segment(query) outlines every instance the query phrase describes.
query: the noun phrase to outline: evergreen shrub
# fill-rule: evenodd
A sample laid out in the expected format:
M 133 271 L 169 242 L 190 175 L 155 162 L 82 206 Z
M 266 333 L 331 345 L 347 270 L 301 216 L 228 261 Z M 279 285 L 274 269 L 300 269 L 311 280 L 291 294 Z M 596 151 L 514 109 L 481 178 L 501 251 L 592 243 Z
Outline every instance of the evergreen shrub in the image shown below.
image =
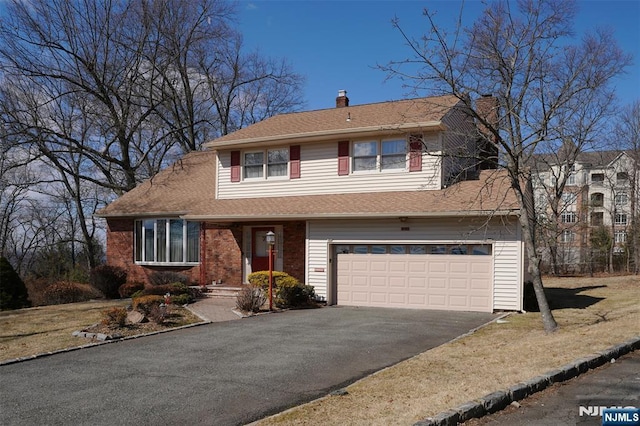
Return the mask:
M 309 307 L 314 305 L 315 292 L 313 286 L 306 285 L 301 283 L 295 278 L 284 272 L 278 271 L 272 271 L 273 283 L 273 292 L 274 290 L 273 301 L 277 307 L 283 308 Z M 269 271 L 258 271 L 248 275 L 248 280 L 251 285 L 261 288 L 267 297 L 269 292 Z
M 18 309 L 31 306 L 26 286 L 8 260 L 4 257 L 0 257 L 0 310 L 5 310 Z

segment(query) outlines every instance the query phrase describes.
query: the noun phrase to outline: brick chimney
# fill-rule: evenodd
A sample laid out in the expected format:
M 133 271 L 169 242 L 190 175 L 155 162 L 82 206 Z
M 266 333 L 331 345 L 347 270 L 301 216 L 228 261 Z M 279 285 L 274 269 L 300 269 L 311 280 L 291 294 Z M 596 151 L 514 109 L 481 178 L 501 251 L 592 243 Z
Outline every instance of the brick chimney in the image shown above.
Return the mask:
M 346 95 L 346 90 L 339 90 L 338 95 L 336 99 L 336 108 L 348 107 L 349 105 L 349 99 Z
M 489 95 L 484 95 L 476 100 L 476 111 L 479 116 L 483 117 L 485 121 L 495 128 L 498 127 L 499 106 L 498 99 L 492 95 L 488 94 Z M 478 123 L 478 130 L 482 133 L 489 139 L 493 140 L 493 136 L 489 130 L 482 123 Z
M 494 169 L 498 167 L 498 149 L 495 143 L 495 135 L 483 124 L 479 122 L 477 124 L 478 131 L 484 136 L 478 141 L 478 151 L 479 161 L 477 168 L 481 170 Z M 479 116 L 483 117 L 486 122 L 495 128 L 499 127 L 499 102 L 497 98 L 491 95 L 484 95 L 476 100 L 476 111 Z

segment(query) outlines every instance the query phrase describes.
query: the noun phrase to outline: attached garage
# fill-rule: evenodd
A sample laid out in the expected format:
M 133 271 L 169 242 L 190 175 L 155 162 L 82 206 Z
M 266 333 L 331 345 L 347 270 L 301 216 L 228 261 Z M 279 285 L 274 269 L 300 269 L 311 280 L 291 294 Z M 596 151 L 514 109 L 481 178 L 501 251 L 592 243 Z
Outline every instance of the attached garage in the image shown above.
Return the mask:
M 425 219 L 412 219 L 409 227 L 405 222 L 399 226 L 394 220 L 344 221 L 313 221 L 308 224 L 307 252 L 308 260 L 307 281 L 332 305 L 489 312 L 500 310 L 520 310 L 522 289 L 522 247 L 517 222 L 501 220 L 479 222 L 469 218 L 463 222 L 453 219 Z
M 492 312 L 492 302 L 493 264 L 490 245 L 383 245 L 342 245 L 336 245 L 336 301 L 337 305 L 431 309 Z M 368 253 L 355 253 L 351 251 L 366 251 Z

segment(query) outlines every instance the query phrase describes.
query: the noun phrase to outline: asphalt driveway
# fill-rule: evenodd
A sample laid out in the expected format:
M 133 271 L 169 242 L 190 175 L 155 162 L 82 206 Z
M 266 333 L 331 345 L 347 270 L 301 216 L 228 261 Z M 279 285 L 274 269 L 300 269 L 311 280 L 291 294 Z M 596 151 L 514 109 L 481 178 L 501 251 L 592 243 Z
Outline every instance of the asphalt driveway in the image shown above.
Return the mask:
M 376 371 L 446 342 L 495 318 L 493 314 L 368 308 L 328 307 L 320 309 L 295 311 L 258 316 L 238 321 L 222 322 L 64 353 L 19 363 L 0 366 L 0 424 L 7 425 L 115 425 L 187 424 L 192 425 L 229 425 L 244 424 L 325 395 Z

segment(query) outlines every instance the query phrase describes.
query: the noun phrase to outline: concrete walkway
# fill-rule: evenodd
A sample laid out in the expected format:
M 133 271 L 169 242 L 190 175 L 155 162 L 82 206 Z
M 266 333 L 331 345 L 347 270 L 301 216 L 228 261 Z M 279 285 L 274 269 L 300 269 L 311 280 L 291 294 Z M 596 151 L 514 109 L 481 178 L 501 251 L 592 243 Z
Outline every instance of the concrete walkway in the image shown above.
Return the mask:
M 236 306 L 236 297 L 209 297 L 205 298 L 199 299 L 194 303 L 187 306 L 188 309 L 206 321 L 215 322 L 221 322 L 241 319 L 241 316 L 233 311 Z

